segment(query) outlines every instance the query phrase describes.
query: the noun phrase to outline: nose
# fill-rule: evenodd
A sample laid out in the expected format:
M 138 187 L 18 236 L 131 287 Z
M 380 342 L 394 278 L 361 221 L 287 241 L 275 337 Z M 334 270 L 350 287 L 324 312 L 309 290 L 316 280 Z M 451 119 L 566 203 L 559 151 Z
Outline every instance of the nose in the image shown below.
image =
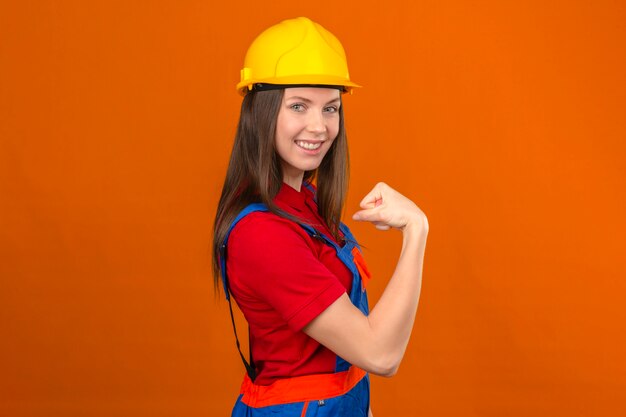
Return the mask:
M 309 112 L 309 116 L 307 122 L 307 130 L 312 133 L 321 134 L 326 132 L 326 121 L 322 112 L 323 111 L 315 111 L 313 112 Z

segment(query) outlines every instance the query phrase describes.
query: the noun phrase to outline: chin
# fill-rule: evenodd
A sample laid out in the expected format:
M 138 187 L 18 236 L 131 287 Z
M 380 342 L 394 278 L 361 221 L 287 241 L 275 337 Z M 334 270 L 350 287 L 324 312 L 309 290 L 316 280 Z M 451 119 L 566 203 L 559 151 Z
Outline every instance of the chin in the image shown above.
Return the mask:
M 304 164 L 298 167 L 300 170 L 305 172 L 310 171 L 314 171 L 318 169 L 320 165 L 319 163 L 317 164 Z

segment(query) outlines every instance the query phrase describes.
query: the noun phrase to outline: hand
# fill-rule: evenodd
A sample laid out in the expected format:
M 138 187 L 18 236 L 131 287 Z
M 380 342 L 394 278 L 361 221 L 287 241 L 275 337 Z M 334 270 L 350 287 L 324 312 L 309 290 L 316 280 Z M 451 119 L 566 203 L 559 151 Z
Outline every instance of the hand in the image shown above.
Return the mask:
M 367 194 L 360 204 L 362 210 L 358 211 L 353 215 L 353 219 L 359 221 L 367 221 L 371 222 L 380 230 L 388 230 L 392 227 L 402 230 L 409 224 L 416 224 L 424 233 L 428 233 L 428 221 L 426 215 L 410 200 L 381 181 Z

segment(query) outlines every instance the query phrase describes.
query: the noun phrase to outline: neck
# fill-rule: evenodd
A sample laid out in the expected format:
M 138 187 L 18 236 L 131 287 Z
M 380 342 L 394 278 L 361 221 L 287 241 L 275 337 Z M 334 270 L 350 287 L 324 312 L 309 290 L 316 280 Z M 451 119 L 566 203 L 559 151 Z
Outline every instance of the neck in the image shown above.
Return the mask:
M 304 175 L 304 171 L 298 171 L 296 172 L 290 172 L 284 171 L 283 182 L 291 187 L 297 191 L 300 192 L 303 179 Z
M 285 185 L 286 184 L 297 191 L 300 192 L 302 182 L 296 183 L 290 181 L 284 180 Z

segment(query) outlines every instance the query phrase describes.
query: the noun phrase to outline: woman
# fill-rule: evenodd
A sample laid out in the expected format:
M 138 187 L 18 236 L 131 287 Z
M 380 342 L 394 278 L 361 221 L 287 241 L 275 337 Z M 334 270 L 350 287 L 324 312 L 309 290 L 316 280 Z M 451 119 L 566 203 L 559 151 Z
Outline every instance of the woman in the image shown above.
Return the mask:
M 349 230 L 340 220 L 347 187 L 348 150 L 343 118 L 341 94 L 359 86 L 349 80 L 344 50 L 338 40 L 321 26 L 305 18 L 282 21 L 259 35 L 248 50 L 238 89 L 244 95 L 237 133 L 215 221 L 214 238 L 214 272 L 216 285 L 223 284 L 228 300 L 231 292 L 249 323 L 251 352 L 249 364 L 240 350 L 247 372 L 232 416 L 263 416 L 267 415 L 366 416 L 369 410 L 369 373 L 386 376 L 395 374 L 408 343 L 419 299 L 423 259 L 428 229 L 427 217 L 416 205 L 384 183 L 378 183 L 359 205 L 363 208 L 352 216 L 354 220 L 371 222 L 381 230 L 396 228 L 403 232 L 403 245 L 397 267 L 376 307 L 369 313 L 365 288 L 369 275 L 358 245 Z

